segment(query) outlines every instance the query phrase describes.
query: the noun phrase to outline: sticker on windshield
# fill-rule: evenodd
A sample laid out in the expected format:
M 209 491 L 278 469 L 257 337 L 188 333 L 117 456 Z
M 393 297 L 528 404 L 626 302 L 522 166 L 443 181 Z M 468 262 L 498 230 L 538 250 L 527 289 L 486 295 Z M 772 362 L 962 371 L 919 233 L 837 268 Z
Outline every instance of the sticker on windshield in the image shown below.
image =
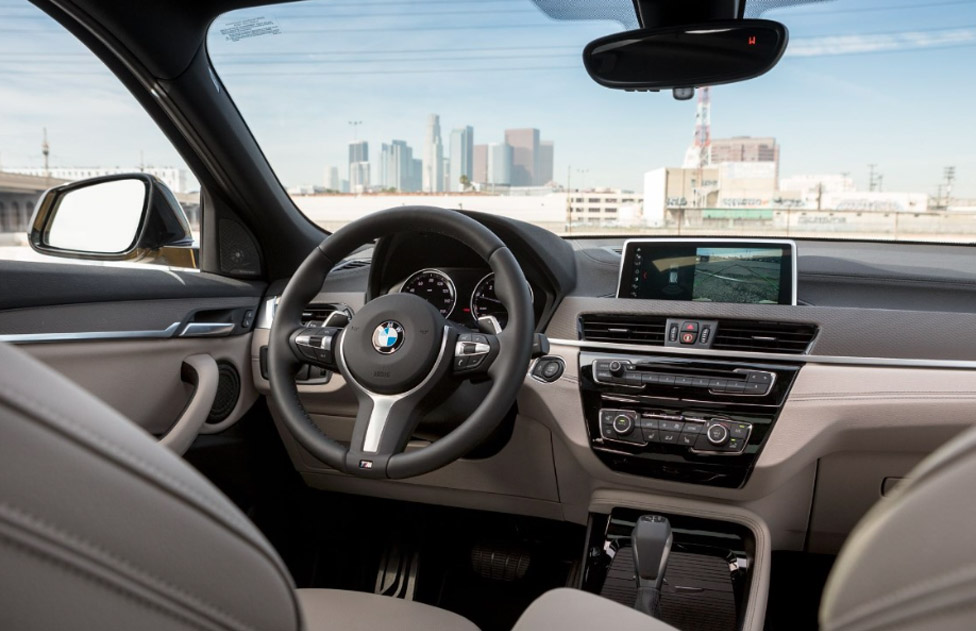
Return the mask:
M 245 39 L 267 35 L 277 35 L 281 33 L 281 28 L 273 18 L 255 17 L 229 22 L 227 25 L 220 28 L 220 32 L 226 41 L 236 42 Z

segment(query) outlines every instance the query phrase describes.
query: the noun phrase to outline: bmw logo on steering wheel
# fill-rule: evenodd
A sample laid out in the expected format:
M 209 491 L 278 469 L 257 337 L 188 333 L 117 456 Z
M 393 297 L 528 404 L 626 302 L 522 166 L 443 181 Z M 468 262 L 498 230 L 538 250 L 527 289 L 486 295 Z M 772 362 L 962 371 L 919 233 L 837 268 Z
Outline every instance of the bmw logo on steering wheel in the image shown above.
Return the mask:
M 388 320 L 380 324 L 375 330 L 372 337 L 372 343 L 376 351 L 385 354 L 390 354 L 399 349 L 402 344 L 404 337 L 404 331 L 402 325 L 398 322 L 392 320 Z

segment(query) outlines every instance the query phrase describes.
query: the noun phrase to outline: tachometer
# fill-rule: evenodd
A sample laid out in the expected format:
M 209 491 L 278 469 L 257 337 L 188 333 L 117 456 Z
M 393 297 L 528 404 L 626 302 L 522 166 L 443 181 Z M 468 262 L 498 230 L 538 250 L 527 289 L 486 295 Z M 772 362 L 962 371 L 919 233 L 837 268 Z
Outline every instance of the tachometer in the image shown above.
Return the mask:
M 506 308 L 498 298 L 495 292 L 495 273 L 489 273 L 478 282 L 472 294 L 470 307 L 472 315 L 475 319 L 486 316 L 492 316 L 496 318 L 500 326 L 504 327 L 507 323 L 508 315 Z M 534 298 L 532 290 L 530 285 L 529 290 L 530 297 Z
M 414 294 L 426 300 L 439 310 L 442 316 L 449 317 L 456 305 L 456 291 L 454 283 L 448 275 L 437 269 L 425 269 L 412 274 L 401 286 L 400 292 Z

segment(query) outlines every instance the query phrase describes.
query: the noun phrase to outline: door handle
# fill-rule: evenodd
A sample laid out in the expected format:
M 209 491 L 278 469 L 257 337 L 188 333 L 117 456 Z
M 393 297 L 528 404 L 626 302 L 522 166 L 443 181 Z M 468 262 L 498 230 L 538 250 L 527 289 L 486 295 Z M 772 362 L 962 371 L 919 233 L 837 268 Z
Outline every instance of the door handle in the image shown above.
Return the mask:
M 184 327 L 180 333 L 180 337 L 210 337 L 227 335 L 234 331 L 236 325 L 232 322 L 189 322 Z
M 211 410 L 216 397 L 219 378 L 219 372 L 217 364 L 213 357 L 208 354 L 198 354 L 184 358 L 181 370 L 181 377 L 183 381 L 194 386 L 190 399 L 182 413 L 169 432 L 160 439 L 160 443 L 179 455 L 184 454 L 199 433 Z

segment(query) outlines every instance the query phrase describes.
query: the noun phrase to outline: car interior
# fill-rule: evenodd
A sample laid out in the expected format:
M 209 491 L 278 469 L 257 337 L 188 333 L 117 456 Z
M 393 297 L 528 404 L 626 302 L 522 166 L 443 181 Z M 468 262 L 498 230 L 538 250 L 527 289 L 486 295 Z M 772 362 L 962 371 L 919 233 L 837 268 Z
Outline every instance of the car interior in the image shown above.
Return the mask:
M 0 258 L 0 629 L 276 630 L 381 629 L 780 631 L 964 630 L 976 628 L 976 502 L 976 209 L 953 210 L 968 183 L 926 201 L 940 228 L 925 237 L 918 208 L 893 219 L 902 236 L 847 233 L 836 226 L 871 209 L 828 209 L 822 183 L 790 233 L 759 229 L 740 209 L 693 230 L 694 217 L 720 212 L 668 204 L 658 224 L 649 219 L 650 174 L 644 177 L 643 225 L 595 231 L 575 222 L 572 195 L 603 175 L 562 161 L 548 179 L 565 183 L 552 227 L 525 210 L 539 192 L 508 193 L 474 187 L 478 166 L 440 189 L 419 156 L 414 190 L 391 175 L 353 157 L 362 123 L 338 103 L 362 101 L 363 120 L 397 119 L 398 87 L 369 100 L 361 62 L 383 49 L 344 50 L 337 65 L 284 41 L 337 51 L 344 41 L 386 40 L 388 62 L 439 46 L 462 58 L 466 47 L 495 46 L 486 30 L 510 10 L 505 29 L 528 36 L 536 15 L 558 34 L 586 27 L 586 43 L 566 37 L 564 58 L 581 87 L 550 114 L 595 147 L 587 99 L 597 99 L 608 122 L 616 107 L 664 107 L 689 124 L 673 133 L 683 145 L 696 121 L 694 151 L 683 175 L 705 185 L 709 88 L 757 90 L 749 115 L 804 126 L 787 111 L 764 106 L 763 95 L 783 67 L 817 57 L 810 36 L 793 35 L 792 11 L 866 21 L 888 4 L 802 0 L 542 0 L 306 1 L 246 0 L 19 0 L 0 8 L 0 37 L 41 19 L 87 49 L 159 131 L 198 182 L 199 199 L 188 213 L 185 193 L 154 174 L 127 170 L 53 180 L 44 133 L 45 184 L 20 228 L 22 260 Z M 314 161 L 296 142 L 347 144 L 303 127 L 306 114 L 349 133 L 349 189 L 297 193 L 284 184 L 288 164 Z M 562 90 L 561 70 L 506 42 L 512 57 L 463 71 L 456 110 L 505 108 L 500 77 L 538 61 L 528 80 L 541 90 Z M 887 107 L 870 82 L 844 87 L 806 76 L 843 107 Z M 376 84 L 405 80 L 424 113 L 439 74 L 374 71 Z M 938 17 L 958 34 L 933 48 L 971 61 L 976 29 Z M 935 77 L 932 85 L 900 84 L 904 99 L 936 97 L 961 115 Z M 852 131 L 817 127 L 831 156 L 858 151 L 834 140 Z M 16 85 L 19 61 L 0 46 L 0 82 Z M 875 61 L 922 65 L 930 50 L 910 49 Z M 916 2 L 903 10 L 972 10 L 967 2 Z M 52 94 L 62 107 L 81 111 L 88 97 L 66 90 Z M 959 164 L 973 164 L 971 128 L 961 131 Z M 264 111 L 286 112 L 299 130 L 261 119 Z M 332 93 L 314 87 L 319 67 L 342 88 Z M 629 108 L 616 124 L 640 134 Z M 0 121 L 0 152 L 16 120 Z M 289 75 L 276 59 L 286 58 L 308 76 Z M 249 50 L 245 74 L 229 50 Z M 0 201 L 10 159 L 0 153 Z M 872 165 L 870 199 L 883 199 Z M 930 46 L 904 34 L 895 39 L 907 46 Z M 743 159 L 729 162 L 742 172 L 759 169 Z M 937 140 L 919 136 L 913 155 Z M 927 120 L 940 115 L 903 102 Z

